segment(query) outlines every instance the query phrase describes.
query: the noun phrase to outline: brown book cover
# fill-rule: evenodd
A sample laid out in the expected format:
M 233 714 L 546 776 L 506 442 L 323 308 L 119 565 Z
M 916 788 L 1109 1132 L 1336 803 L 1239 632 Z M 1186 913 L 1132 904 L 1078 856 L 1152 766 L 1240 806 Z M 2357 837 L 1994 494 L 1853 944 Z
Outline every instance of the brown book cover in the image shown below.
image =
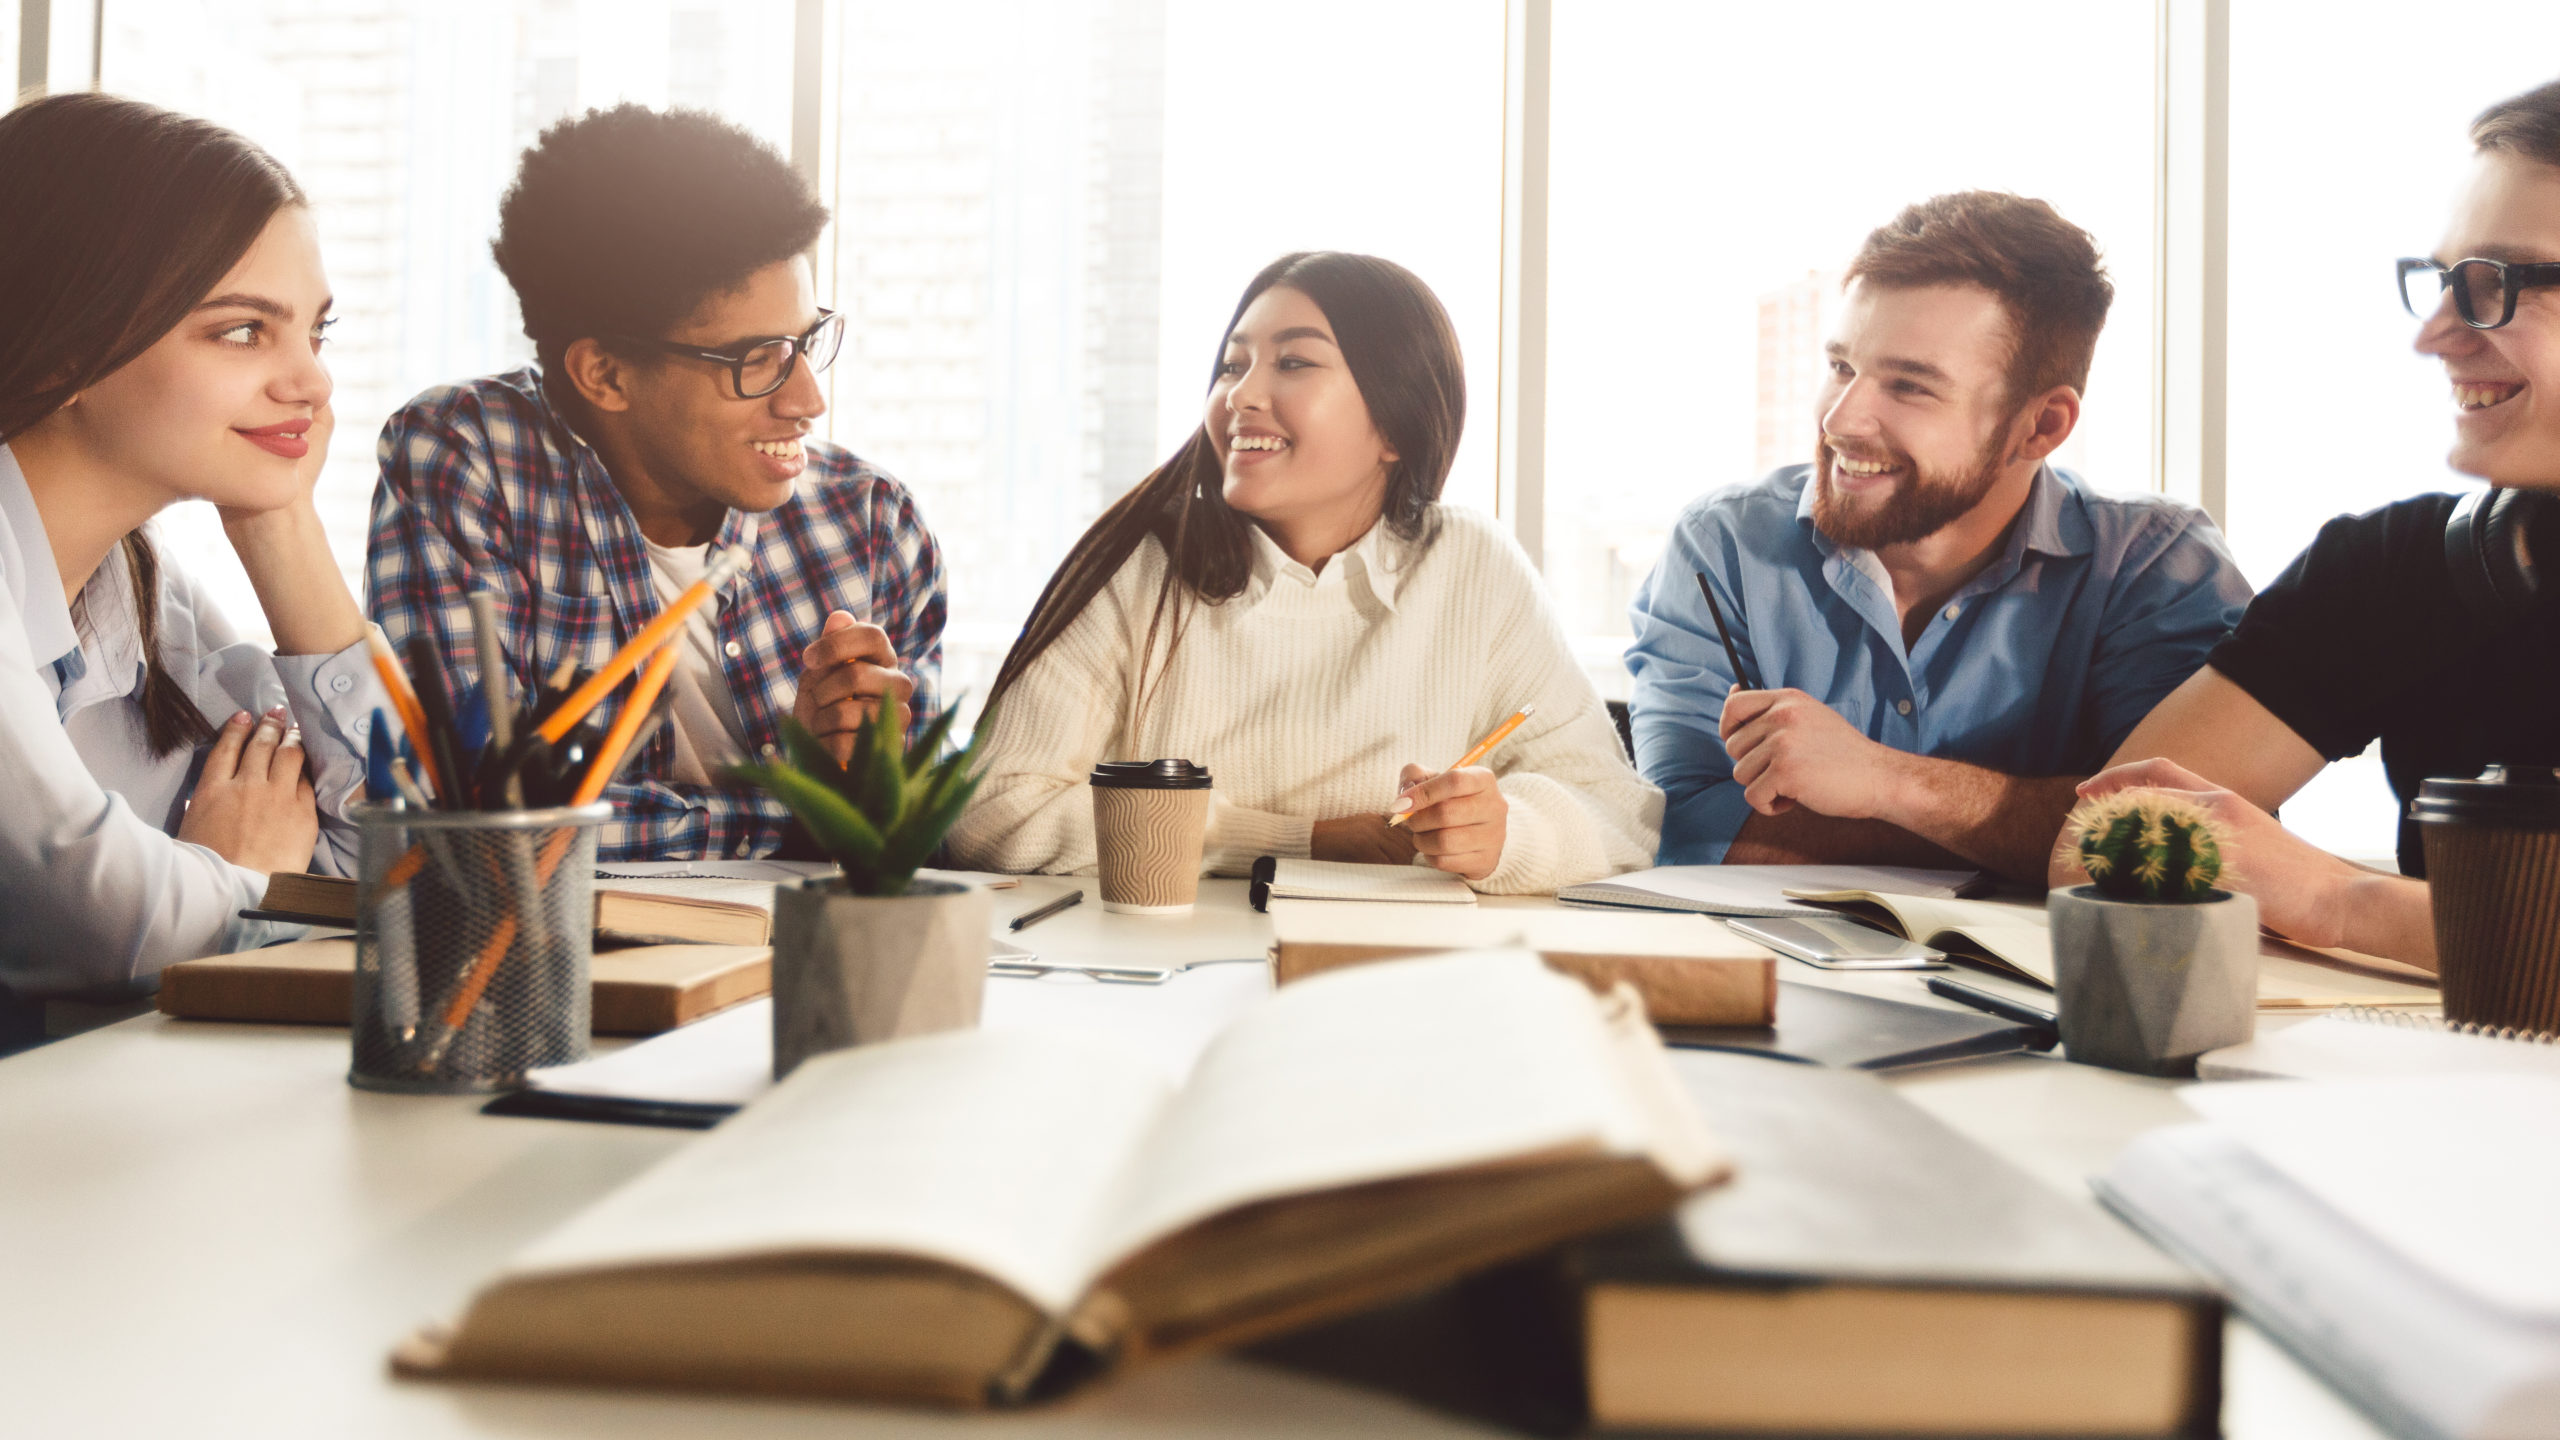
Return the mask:
M 1764 1027 L 1774 1023 L 1777 991 L 1775 955 L 1711 918 L 1687 914 L 1566 911 L 1490 906 L 1474 909 L 1276 900 L 1268 907 L 1273 920 L 1275 983 L 1282 985 L 1339 967 L 1440 951 L 1515 946 L 1536 951 L 1554 968 L 1604 991 L 1621 982 L 1634 987 L 1656 1024 Z
M 1858 1434 L 1880 1433 L 2203 1436 L 2218 1433 L 2224 1305 L 2199 1279 L 2095 1208 L 2049 1189 L 1865 1074 L 1705 1052 L 1674 1052 L 1671 1063 L 1737 1161 L 1737 1182 L 1691 1200 L 1665 1219 L 1569 1251 L 1580 1292 L 1589 1404 L 1599 1428 Z
M 157 1006 L 163 1014 L 186 1019 L 347 1025 L 351 1015 L 355 942 L 349 938 L 304 941 L 178 963 L 163 971 Z M 664 1032 L 725 1007 L 769 993 L 771 947 L 676 944 L 627 946 L 596 951 L 591 964 L 594 1033 L 644 1035 Z
M 476 1294 L 456 1323 L 421 1331 L 393 1355 L 402 1375 L 848 1396 L 961 1406 L 1010 1405 L 1049 1397 L 1148 1358 L 1234 1345 L 1397 1298 L 1574 1237 L 1662 1212 L 1727 1168 L 1629 992 L 1600 997 L 1520 951 L 1421 958 L 1327 975 L 1274 997 L 1221 1033 L 1182 1082 L 1102 1036 L 1043 1030 L 959 1030 L 823 1055 L 709 1134 L 526 1248 Z
M 765 945 L 771 938 L 771 901 L 761 905 L 658 889 L 599 888 L 594 893 L 598 934 L 628 939 L 725 945 Z M 356 922 L 357 882 L 351 878 L 280 871 L 271 875 L 260 907 L 265 911 L 350 926 Z M 724 893 L 736 893 L 741 887 L 735 882 L 715 882 Z
M 2209 1437 L 2219 1433 L 2224 1306 L 2201 1281 L 2094 1207 L 2057 1192 L 1949 1128 L 1875 1078 L 1847 1070 L 1677 1049 L 1669 1061 L 1734 1163 L 1734 1178 L 1660 1219 L 1257 1347 L 1256 1358 L 1540 1436 L 1667 1434 Z

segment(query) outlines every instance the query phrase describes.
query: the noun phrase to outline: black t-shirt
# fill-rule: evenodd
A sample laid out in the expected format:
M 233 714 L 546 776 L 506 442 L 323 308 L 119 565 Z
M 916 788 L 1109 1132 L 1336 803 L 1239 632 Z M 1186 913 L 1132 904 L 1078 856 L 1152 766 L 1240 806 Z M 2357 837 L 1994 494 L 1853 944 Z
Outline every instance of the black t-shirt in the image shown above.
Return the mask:
M 2560 603 L 2544 603 L 2522 620 L 2496 622 L 2470 613 L 2454 589 L 2444 554 L 2444 527 L 2460 496 L 2432 493 L 2326 523 L 2309 548 L 2251 603 L 2236 629 L 2208 656 L 2208 664 L 2243 688 L 2329 761 L 2355 756 L 2378 737 L 2391 788 L 2404 805 L 2397 850 L 2404 873 L 2425 875 L 2421 841 L 2404 808 L 2426 778 L 2472 777 L 2494 763 L 2560 765 Z

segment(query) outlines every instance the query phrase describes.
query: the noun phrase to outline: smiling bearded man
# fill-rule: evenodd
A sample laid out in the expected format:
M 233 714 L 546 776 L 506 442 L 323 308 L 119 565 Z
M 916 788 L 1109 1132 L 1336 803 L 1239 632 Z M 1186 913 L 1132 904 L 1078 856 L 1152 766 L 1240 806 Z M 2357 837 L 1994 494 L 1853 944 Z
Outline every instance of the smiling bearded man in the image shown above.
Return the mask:
M 2073 791 L 2160 697 L 2193 673 L 2243 609 L 2250 593 L 2207 517 L 2160 495 L 2105 496 L 2047 460 L 2072 434 L 2112 291 L 2091 238 L 2039 200 L 1967 191 L 1913 205 L 1869 237 L 1847 271 L 1840 317 L 1828 345 L 1816 459 L 1692 503 L 1632 608 L 1633 737 L 1640 770 L 1667 793 L 1661 864 L 1846 862 L 1978 866 L 2037 883 Z M 1700 585 L 1712 588 L 1747 674 L 1734 676 Z

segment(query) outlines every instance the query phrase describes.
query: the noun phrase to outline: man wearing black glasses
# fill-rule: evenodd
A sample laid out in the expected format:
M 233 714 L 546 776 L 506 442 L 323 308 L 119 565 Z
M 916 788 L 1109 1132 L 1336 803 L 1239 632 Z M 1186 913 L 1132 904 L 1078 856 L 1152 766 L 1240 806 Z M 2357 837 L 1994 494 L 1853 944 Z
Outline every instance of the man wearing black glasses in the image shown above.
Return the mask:
M 2083 794 L 2142 784 L 2189 790 L 2233 827 L 2234 887 L 2256 895 L 2266 925 L 2304 943 L 2340 946 L 2433 967 L 2436 957 L 2418 826 L 2403 818 L 2396 876 L 2365 869 L 2319 851 L 2283 830 L 2270 814 L 2330 762 L 2358 754 L 2378 738 L 2392 789 L 2404 808 L 2426 778 L 2476 776 L 2488 765 L 2560 766 L 2560 585 L 2548 578 L 2560 540 L 2560 264 L 2560 81 L 2490 107 L 2472 125 L 2476 169 L 2437 253 L 2397 263 L 2402 302 L 2421 324 L 2415 348 L 2443 362 L 2456 416 L 2449 466 L 2490 482 L 2487 492 L 2423 495 L 2333 522 L 2251 606 L 2205 667 L 2146 717 Z M 2058 860 L 2054 883 L 2077 878 Z
M 616 812 L 598 839 L 600 860 L 739 858 L 773 853 L 790 826 L 778 803 L 720 781 L 723 766 L 777 753 L 782 720 L 793 715 L 843 751 L 860 719 L 886 706 L 916 734 L 934 715 L 945 602 L 940 549 L 902 485 L 810 432 L 826 408 L 820 377 L 844 341 L 844 320 L 816 304 L 808 255 L 828 216 L 799 175 L 763 142 L 706 114 L 622 105 L 558 124 L 527 152 L 503 202 L 494 255 L 517 295 L 536 365 L 424 393 L 386 425 L 368 549 L 370 608 L 395 645 L 420 632 L 437 642 L 455 696 L 478 686 L 468 596 L 493 593 L 513 694 L 597 666 L 733 547 L 753 559 L 684 630 L 664 724 L 605 796 Z

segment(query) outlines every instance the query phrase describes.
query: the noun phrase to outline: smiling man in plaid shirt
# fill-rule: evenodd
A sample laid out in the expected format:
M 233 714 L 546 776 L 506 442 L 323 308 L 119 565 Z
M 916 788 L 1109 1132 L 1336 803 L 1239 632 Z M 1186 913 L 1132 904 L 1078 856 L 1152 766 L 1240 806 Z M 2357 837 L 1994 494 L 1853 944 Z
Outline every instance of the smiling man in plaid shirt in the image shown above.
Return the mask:
M 425 392 L 386 424 L 368 550 L 370 608 L 396 645 L 423 631 L 442 649 L 455 695 L 477 685 L 467 596 L 475 587 L 493 591 L 517 695 L 567 663 L 593 670 L 731 546 L 748 546 L 754 559 L 687 628 L 669 689 L 670 719 L 605 795 L 616 813 L 599 838 L 600 860 L 766 856 L 781 846 L 791 822 L 778 802 L 718 781 L 723 765 L 776 753 L 782 719 L 794 714 L 843 753 L 859 720 L 888 704 L 916 735 L 934 714 L 945 606 L 940 552 L 908 492 L 889 476 L 807 433 L 826 408 L 816 377 L 841 344 L 842 319 L 815 306 L 807 252 L 828 217 L 799 176 L 770 147 L 708 115 L 621 106 L 555 125 L 529 150 L 503 203 L 495 254 L 519 299 L 538 365 Z

